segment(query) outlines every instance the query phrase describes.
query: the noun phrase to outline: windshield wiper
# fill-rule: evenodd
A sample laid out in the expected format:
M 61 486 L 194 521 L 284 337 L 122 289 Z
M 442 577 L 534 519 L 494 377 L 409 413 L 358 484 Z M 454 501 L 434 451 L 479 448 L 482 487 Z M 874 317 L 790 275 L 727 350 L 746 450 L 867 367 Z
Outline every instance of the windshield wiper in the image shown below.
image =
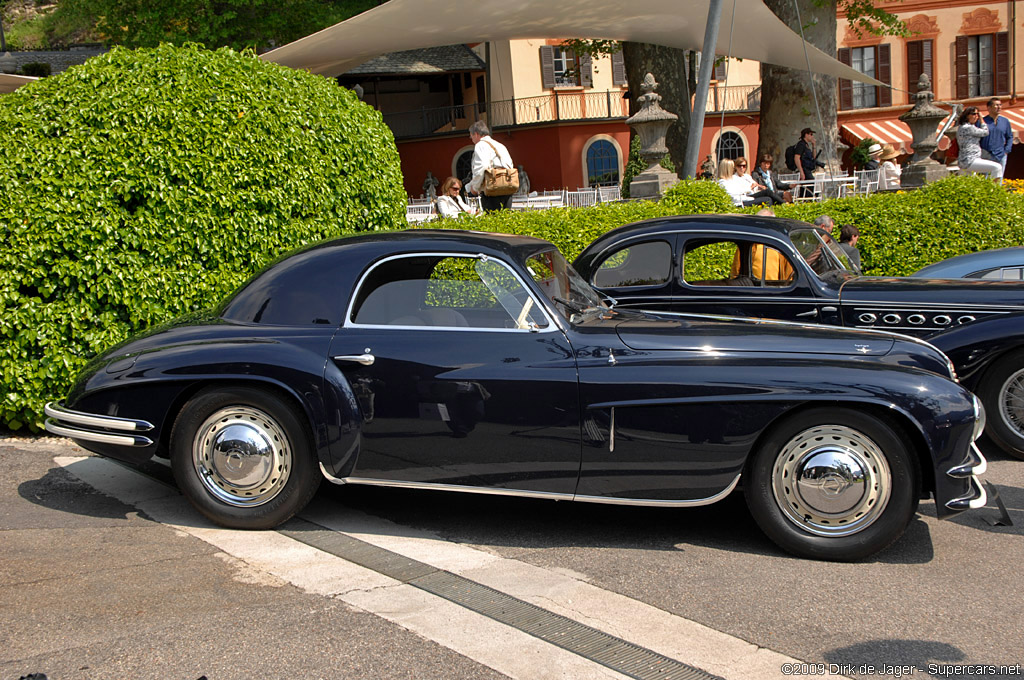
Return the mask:
M 577 314 L 581 314 L 585 312 L 585 308 L 581 308 L 570 301 L 566 299 L 559 296 L 553 296 L 552 299 L 556 302 L 561 304 L 572 312 Z

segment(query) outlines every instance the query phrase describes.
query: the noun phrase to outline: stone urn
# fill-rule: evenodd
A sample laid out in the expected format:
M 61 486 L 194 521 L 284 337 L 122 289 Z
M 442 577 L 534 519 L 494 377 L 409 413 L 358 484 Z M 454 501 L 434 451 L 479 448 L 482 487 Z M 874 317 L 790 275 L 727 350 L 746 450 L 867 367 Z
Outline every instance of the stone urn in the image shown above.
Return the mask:
M 911 129 L 913 154 L 902 169 L 900 183 L 902 188 L 918 188 L 928 183 L 948 176 L 947 168 L 930 157 L 938 147 L 936 135 L 937 126 L 949 113 L 933 104 L 934 94 L 931 90 L 931 80 L 927 74 L 922 74 L 918 81 L 918 91 L 915 96 L 915 103 L 912 109 L 899 117 Z
M 629 194 L 631 198 L 659 198 L 666 189 L 679 182 L 679 177 L 661 166 L 660 161 L 668 152 L 666 141 L 667 129 L 678 119 L 677 115 L 664 110 L 660 107 L 661 96 L 654 92 L 658 85 L 651 73 L 647 73 L 641 85 L 641 90 L 645 93 L 638 98 L 641 108 L 636 114 L 625 121 L 636 131 L 641 143 L 640 155 L 648 167 L 641 173 L 633 177 L 629 186 Z

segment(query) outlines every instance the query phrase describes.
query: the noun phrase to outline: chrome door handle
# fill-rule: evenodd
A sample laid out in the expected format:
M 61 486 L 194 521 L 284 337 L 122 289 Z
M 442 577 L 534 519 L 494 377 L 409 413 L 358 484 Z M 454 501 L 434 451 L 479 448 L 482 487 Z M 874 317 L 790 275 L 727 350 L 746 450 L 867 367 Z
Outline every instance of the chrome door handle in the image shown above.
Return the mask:
M 814 309 L 807 312 L 796 314 L 798 318 L 808 317 L 812 318 L 817 317 L 818 313 L 817 307 Z
M 353 355 L 342 355 L 332 357 L 336 361 L 353 362 L 368 366 L 372 365 L 376 359 L 372 354 Z

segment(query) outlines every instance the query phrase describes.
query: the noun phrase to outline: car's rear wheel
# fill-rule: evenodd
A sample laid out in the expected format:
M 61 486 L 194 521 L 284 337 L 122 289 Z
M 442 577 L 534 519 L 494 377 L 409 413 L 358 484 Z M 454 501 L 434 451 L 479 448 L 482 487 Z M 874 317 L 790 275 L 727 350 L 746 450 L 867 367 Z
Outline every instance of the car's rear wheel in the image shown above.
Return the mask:
M 762 530 L 782 548 L 801 557 L 846 561 L 860 559 L 883 549 L 900 537 L 916 511 L 919 497 L 919 474 L 902 437 L 891 426 L 867 414 L 846 408 L 814 409 L 795 416 L 774 429 L 763 442 L 748 466 L 743 487 L 749 509 Z
M 1004 451 L 1017 458 L 1024 459 L 1024 351 L 1018 351 L 1008 355 L 992 365 L 979 388 L 978 395 L 982 400 L 987 416 L 985 433 Z
M 267 391 L 246 387 L 223 387 L 201 391 L 187 403 L 177 418 L 172 432 L 171 455 L 172 470 L 180 489 L 197 509 L 214 522 L 231 528 L 254 529 L 272 528 L 289 519 L 309 502 L 316 491 L 322 477 L 317 467 L 306 424 L 292 406 Z

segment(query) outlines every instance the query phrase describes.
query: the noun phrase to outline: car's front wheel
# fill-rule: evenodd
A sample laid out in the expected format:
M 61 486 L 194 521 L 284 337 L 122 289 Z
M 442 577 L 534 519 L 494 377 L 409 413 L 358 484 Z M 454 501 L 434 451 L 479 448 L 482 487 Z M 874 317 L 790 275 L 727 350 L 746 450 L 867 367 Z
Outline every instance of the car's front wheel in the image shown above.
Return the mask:
M 885 548 L 901 536 L 916 511 L 919 497 L 919 474 L 902 436 L 886 423 L 864 413 L 846 408 L 808 410 L 782 423 L 766 437 L 748 466 L 743 487 L 749 509 L 762 530 L 779 546 L 796 555 L 809 558 L 847 561 L 861 559 Z
M 1024 351 L 1017 351 L 999 360 L 991 366 L 979 388 L 978 395 L 981 399 L 987 415 L 985 434 L 1007 453 L 1017 458 L 1024 459 Z
M 317 467 L 307 427 L 295 408 L 270 392 L 247 387 L 222 387 L 201 391 L 187 403 L 176 420 L 172 431 L 171 450 L 172 469 L 180 490 L 200 512 L 216 523 L 230 528 L 265 529 L 281 524 L 303 508 L 316 492 L 322 477 Z

